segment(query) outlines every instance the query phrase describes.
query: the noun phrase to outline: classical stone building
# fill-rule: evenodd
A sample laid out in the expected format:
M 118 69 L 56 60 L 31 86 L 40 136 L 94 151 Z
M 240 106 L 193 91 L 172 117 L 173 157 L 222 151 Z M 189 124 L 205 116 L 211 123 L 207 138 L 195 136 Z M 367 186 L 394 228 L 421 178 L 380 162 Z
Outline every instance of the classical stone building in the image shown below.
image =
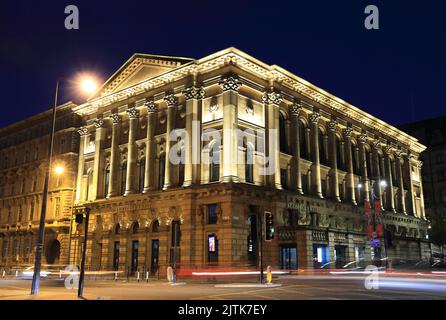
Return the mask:
M 41 210 L 44 175 L 47 162 L 48 144 L 51 128 L 52 111 L 50 110 L 0 129 L 0 269 L 7 269 L 32 265 L 34 258 L 34 251 Z M 54 148 L 54 164 L 64 167 L 64 173 L 59 176 L 53 173 L 50 177 L 46 221 L 46 229 L 42 263 L 47 264 L 68 263 L 69 224 L 73 201 L 79 146 L 79 138 L 77 134 L 77 129 L 80 124 L 80 117 L 72 112 L 74 104 L 68 103 L 58 107 Z
M 426 151 L 421 154 L 420 159 L 423 163 L 422 172 L 422 179 L 425 192 L 425 201 L 426 215 L 431 222 L 433 228 L 434 238 L 432 240 L 433 244 L 443 243 L 445 238 L 444 233 L 446 230 L 446 126 L 446 117 L 440 117 L 438 118 L 430 119 L 407 124 L 400 126 L 400 129 L 410 134 L 419 139 L 419 141 L 428 147 Z M 443 248 L 435 248 L 436 251 L 443 251 Z
M 82 212 L 87 206 L 91 208 L 86 264 L 93 270 L 158 270 L 174 263 L 182 268 L 196 268 L 208 264 L 240 266 L 258 265 L 259 229 L 266 211 L 273 213 L 275 230 L 274 239 L 263 242 L 264 264 L 293 269 L 318 267 L 331 261 L 335 267 L 359 259 L 372 260 L 370 239 L 365 232 L 364 201 L 369 200 L 372 189 L 383 200 L 386 250 L 372 252 L 376 255 L 416 260 L 430 257 L 418 157 L 425 148 L 414 138 L 275 65 L 268 65 L 234 48 L 230 48 L 200 59 L 135 54 L 84 104 L 74 107 L 73 111 L 81 116 L 79 159 L 75 203 L 75 211 Z M 73 230 L 73 247 L 79 248 L 82 231 L 80 223 Z M 80 262 L 79 249 L 74 249 L 71 262 Z M 183 161 L 170 161 L 172 155 L 178 155 Z M 238 129 L 242 135 L 232 134 Z M 173 131 L 182 136 L 169 135 Z

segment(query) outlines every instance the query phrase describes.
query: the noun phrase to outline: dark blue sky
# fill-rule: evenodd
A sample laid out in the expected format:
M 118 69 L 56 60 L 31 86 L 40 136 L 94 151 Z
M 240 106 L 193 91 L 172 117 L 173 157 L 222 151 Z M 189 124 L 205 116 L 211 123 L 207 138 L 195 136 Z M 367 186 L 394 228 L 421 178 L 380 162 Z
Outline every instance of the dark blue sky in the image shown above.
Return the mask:
M 55 78 L 68 77 L 81 70 L 92 70 L 106 79 L 135 52 L 182 56 L 199 58 L 230 46 L 234 46 L 269 64 L 277 64 L 366 111 L 392 124 L 396 124 L 446 115 L 444 98 L 446 67 L 445 57 L 446 5 L 444 1 L 429 0 L 419 1 L 373 0 L 313 1 L 266 1 L 252 0 L 218 1 L 214 0 L 166 1 L 44 1 L 0 0 L 0 72 L 1 108 L 0 127 L 50 108 L 52 104 Z M 370 32 L 363 27 L 364 9 L 369 4 L 377 5 L 380 10 L 380 30 Z M 64 8 L 70 4 L 76 4 L 80 11 L 80 30 L 66 30 Z M 77 100 L 66 88 L 62 93 L 62 100 Z

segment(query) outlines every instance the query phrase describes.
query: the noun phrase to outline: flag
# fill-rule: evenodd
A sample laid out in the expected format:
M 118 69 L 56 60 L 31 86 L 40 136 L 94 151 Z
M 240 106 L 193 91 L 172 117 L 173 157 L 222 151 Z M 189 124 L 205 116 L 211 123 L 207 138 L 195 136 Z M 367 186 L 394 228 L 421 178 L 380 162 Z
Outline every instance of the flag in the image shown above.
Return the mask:
M 364 207 L 366 224 L 367 234 L 368 234 L 371 239 L 374 231 L 372 218 L 372 213 L 370 201 L 364 201 Z
M 374 202 L 375 220 L 376 228 L 376 232 L 378 237 L 382 237 L 384 236 L 383 219 L 382 214 L 382 210 L 381 203 L 379 199 L 376 199 Z

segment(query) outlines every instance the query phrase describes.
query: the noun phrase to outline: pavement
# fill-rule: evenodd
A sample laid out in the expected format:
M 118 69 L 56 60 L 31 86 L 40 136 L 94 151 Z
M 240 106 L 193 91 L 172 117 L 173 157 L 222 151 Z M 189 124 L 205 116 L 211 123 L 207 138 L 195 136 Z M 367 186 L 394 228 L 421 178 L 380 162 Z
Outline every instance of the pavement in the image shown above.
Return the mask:
M 147 282 L 125 281 L 111 281 L 90 280 L 85 282 L 83 299 L 88 300 L 320 300 L 344 300 L 348 299 L 361 300 L 446 300 L 446 277 L 425 277 L 418 275 L 383 275 L 375 282 L 362 275 L 340 275 L 310 276 L 289 275 L 276 277 L 273 281 L 273 285 L 261 285 L 255 282 L 237 281 L 229 282 L 225 281 L 208 283 L 195 281 L 191 279 L 179 279 L 177 284 L 173 285 L 163 280 L 151 280 Z M 0 300 L 77 300 L 77 289 L 66 289 L 62 281 L 52 281 L 42 280 L 38 296 L 30 296 L 31 280 L 11 279 L 0 279 Z

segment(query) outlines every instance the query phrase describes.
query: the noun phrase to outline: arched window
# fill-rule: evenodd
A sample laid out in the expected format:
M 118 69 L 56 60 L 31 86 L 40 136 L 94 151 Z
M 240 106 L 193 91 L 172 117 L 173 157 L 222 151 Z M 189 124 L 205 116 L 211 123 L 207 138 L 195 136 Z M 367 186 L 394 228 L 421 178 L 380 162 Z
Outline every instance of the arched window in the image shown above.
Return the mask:
M 299 131 L 300 157 L 308 160 L 307 146 L 306 135 L 306 130 L 304 124 L 300 122 L 299 125 Z
M 279 128 L 280 150 L 281 152 L 288 153 L 288 147 L 286 135 L 286 120 L 284 115 L 280 112 L 279 113 Z
M 165 171 L 165 162 L 166 160 L 165 153 L 164 153 L 159 156 L 158 170 L 158 187 L 160 190 L 162 189 L 164 185 Z
M 343 151 L 341 147 L 341 142 L 339 137 L 337 135 L 335 139 L 336 146 L 336 150 L 337 168 L 344 171 L 345 171 L 345 167 L 342 156 Z
M 145 179 L 145 164 L 146 160 L 147 159 L 143 158 L 139 161 L 139 192 L 141 192 L 142 193 L 144 189 Z
M 139 231 L 139 223 L 137 222 L 136 221 L 133 225 L 132 232 L 133 234 L 137 234 Z
M 246 144 L 245 151 L 245 181 L 248 183 L 253 183 L 254 181 L 253 173 L 254 163 L 254 149 L 252 145 L 250 144 Z
M 220 173 L 220 153 L 219 146 L 214 143 L 210 146 L 209 155 L 209 180 L 210 182 L 214 182 L 219 181 Z
M 123 162 L 121 168 L 121 194 L 125 194 L 126 186 L 127 167 L 127 162 Z
M 172 222 L 172 229 L 171 246 L 174 247 L 179 247 L 180 245 L 181 236 L 180 225 L 180 221 L 176 220 L 175 220 L 173 221 Z
M 120 224 L 117 224 L 115 227 L 114 233 L 115 235 L 119 235 L 120 233 L 120 228 L 121 230 Z
M 108 194 L 109 185 L 110 181 L 110 166 L 108 163 L 105 168 L 104 179 L 104 196 L 105 198 Z
M 319 151 L 320 163 L 324 165 L 328 165 L 326 149 L 325 148 L 325 142 L 324 135 L 321 129 L 319 127 L 318 132 L 318 137 Z
M 153 221 L 152 226 L 152 232 L 158 232 L 159 230 L 159 222 L 160 221 L 157 220 Z

